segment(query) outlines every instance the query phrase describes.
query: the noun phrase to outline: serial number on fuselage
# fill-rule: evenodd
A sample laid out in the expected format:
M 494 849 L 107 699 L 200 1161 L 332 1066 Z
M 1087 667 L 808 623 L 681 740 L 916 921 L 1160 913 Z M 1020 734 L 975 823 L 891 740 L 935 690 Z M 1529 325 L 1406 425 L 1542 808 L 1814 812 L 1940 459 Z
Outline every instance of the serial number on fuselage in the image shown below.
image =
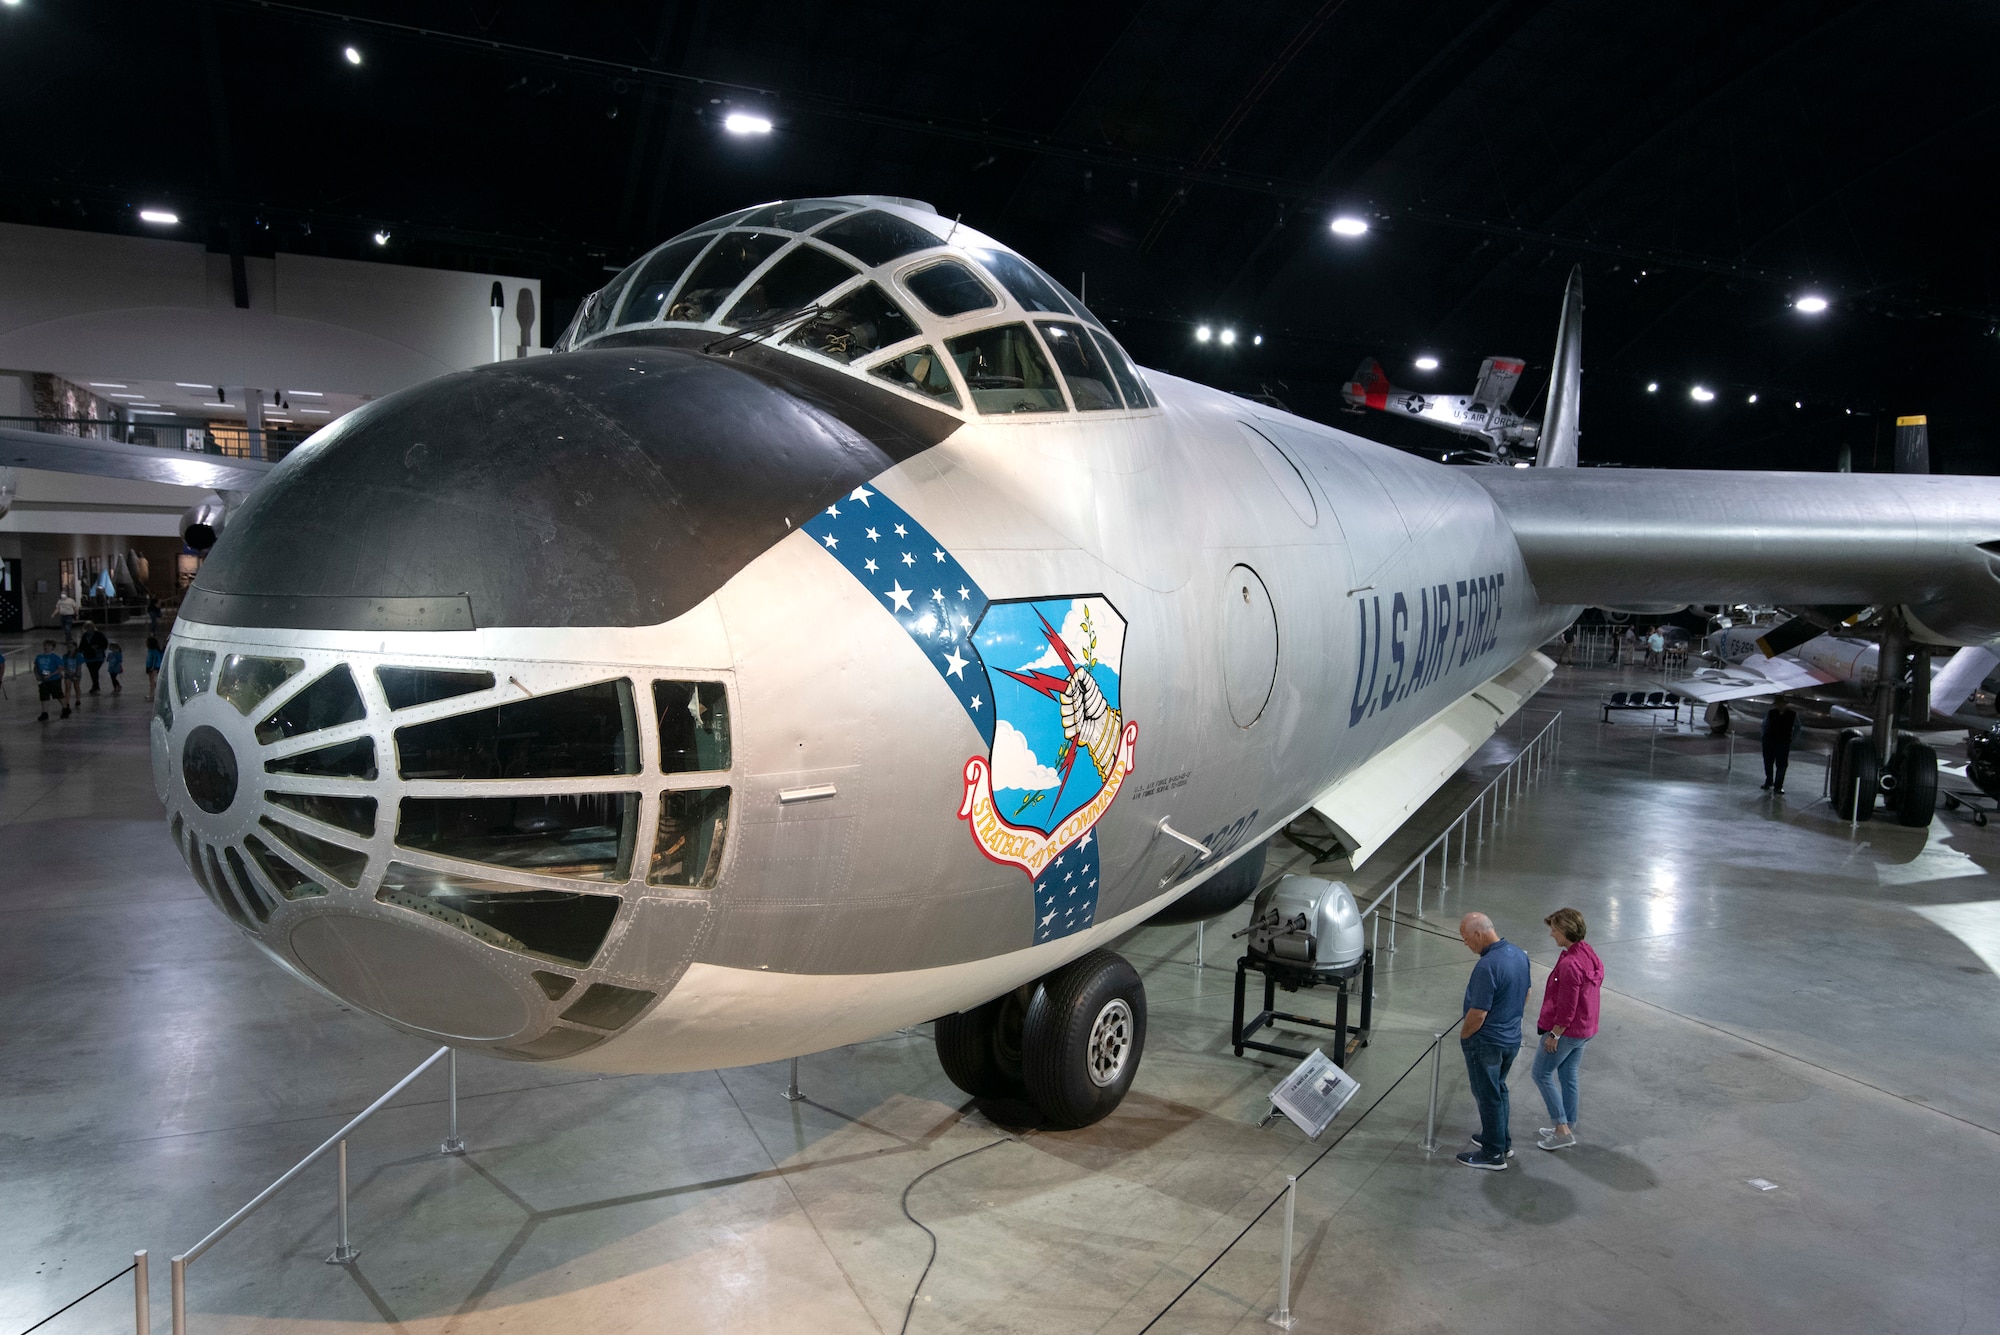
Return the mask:
M 1386 710 L 1481 658 L 1498 645 L 1504 573 L 1498 573 L 1424 586 L 1412 595 L 1399 590 L 1390 595 L 1386 630 L 1382 594 L 1361 598 L 1356 603 L 1360 622 L 1355 689 L 1350 708 L 1349 727 L 1355 726 L 1379 708 Z M 1409 635 L 1414 604 L 1415 634 Z

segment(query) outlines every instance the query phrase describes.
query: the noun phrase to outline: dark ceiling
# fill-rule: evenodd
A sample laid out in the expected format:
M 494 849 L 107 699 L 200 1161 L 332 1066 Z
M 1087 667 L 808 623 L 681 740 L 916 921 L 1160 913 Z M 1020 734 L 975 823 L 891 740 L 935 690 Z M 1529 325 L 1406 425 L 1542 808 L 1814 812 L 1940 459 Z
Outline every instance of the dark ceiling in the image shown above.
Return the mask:
M 1544 378 L 1564 276 L 1580 262 L 1586 283 L 1584 458 L 1637 465 L 1834 468 L 1845 444 L 1857 469 L 1886 466 L 1892 416 L 1927 412 L 1937 471 L 2000 472 L 2000 433 L 1984 399 L 2000 346 L 1992 213 L 2000 8 L 1931 2 L 1604 5 L 1576 0 L 1336 0 L 1263 6 L 1193 0 L 981 7 L 698 0 L 281 4 L 244 0 L 12 0 L 0 8 L 1 218 L 44 225 L 139 232 L 138 206 L 168 204 L 215 249 L 290 250 L 540 276 L 550 339 L 585 293 L 656 240 L 733 206 L 789 195 L 868 192 L 915 196 L 1019 248 L 1088 296 L 1141 361 L 1406 445 L 1441 443 L 1423 428 L 1342 414 L 1338 389 L 1363 355 L 1378 354 L 1400 384 L 1464 393 L 1484 354 L 1524 355 L 1532 366 L 1515 406 L 1527 406 Z M 776 133 L 746 140 L 719 127 L 730 108 L 769 114 Z M 1368 236 L 1343 241 L 1326 224 L 1342 211 L 1372 219 Z M 1200 322 L 1241 331 L 1233 350 L 1193 341 Z M 1816 318 L 1790 308 L 1809 290 L 1833 302 Z M 1443 361 L 1428 377 L 1409 366 L 1420 351 Z

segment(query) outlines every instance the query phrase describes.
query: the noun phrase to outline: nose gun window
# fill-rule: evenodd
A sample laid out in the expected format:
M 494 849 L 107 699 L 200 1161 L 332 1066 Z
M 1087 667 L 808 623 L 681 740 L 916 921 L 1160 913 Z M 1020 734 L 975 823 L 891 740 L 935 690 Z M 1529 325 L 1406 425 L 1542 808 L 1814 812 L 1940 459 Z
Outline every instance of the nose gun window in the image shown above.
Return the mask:
M 721 861 L 726 833 L 730 788 L 672 790 L 662 793 L 655 842 L 647 879 L 650 885 L 703 887 L 713 885 Z
M 662 772 L 673 773 L 729 769 L 731 762 L 730 722 L 726 692 L 721 683 L 665 680 L 653 682 L 654 705 L 659 736 Z
M 731 309 L 724 323 L 731 327 L 742 327 L 806 307 L 819 296 L 855 275 L 853 267 L 826 252 L 810 246 L 802 246 L 780 260 L 750 287 Z
M 1013 323 L 983 330 L 947 341 L 948 348 L 970 390 L 976 408 L 985 415 L 1065 411 L 1062 391 L 1027 326 Z
M 1049 321 L 1037 322 L 1051 355 L 1063 375 L 1078 411 L 1117 409 L 1123 406 L 1112 384 L 1112 375 L 1101 354 L 1080 325 Z
M 667 245 L 646 260 L 618 320 L 620 326 L 653 322 L 663 318 L 667 303 L 685 270 L 708 244 L 709 237 L 693 237 Z
M 905 276 L 901 282 L 933 314 L 949 317 L 998 306 L 998 300 L 970 270 L 956 261 L 946 260 Z
M 367 854 L 320 838 L 275 821 L 268 816 L 260 818 L 260 826 L 309 862 L 323 869 L 343 884 L 353 886 L 357 884 L 367 865 Z
M 361 737 L 349 741 L 296 754 L 285 758 L 265 761 L 265 768 L 267 774 L 293 774 L 312 777 L 374 780 L 377 776 L 373 739 Z
M 267 745 L 292 737 L 358 721 L 365 716 L 365 708 L 348 666 L 340 664 L 299 692 L 256 727 L 257 741 Z
M 928 345 L 892 358 L 872 368 L 871 374 L 904 388 L 927 396 L 956 408 L 961 407 L 960 399 L 943 366 L 943 361 Z
M 603 331 L 609 323 L 619 298 L 638 267 L 635 263 L 622 271 L 609 283 L 589 298 L 571 343 L 581 342 Z
M 784 237 L 761 233 L 732 232 L 721 236 L 691 272 L 679 294 L 673 301 L 666 318 L 673 321 L 704 322 L 712 318 L 723 303 L 746 276 L 787 243 Z
M 637 793 L 579 793 L 541 796 L 450 798 L 402 798 L 395 841 L 401 846 L 441 856 L 542 875 L 624 882 L 629 876 L 639 803 Z
M 632 774 L 638 773 L 637 731 L 630 682 L 617 679 L 399 728 L 395 734 L 400 776 L 405 779 L 530 779 Z
M 785 341 L 845 364 L 919 335 L 921 329 L 872 281 L 852 291 L 807 321 Z
M 1072 312 L 1051 284 L 1036 270 L 1018 257 L 1006 252 L 975 250 L 971 254 L 991 272 L 1026 311 L 1067 315 Z
M 195 696 L 207 690 L 211 682 L 216 656 L 213 652 L 182 647 L 175 650 L 173 658 L 173 677 L 175 692 L 180 703 L 184 705 Z
M 519 887 L 478 877 L 391 863 L 376 900 L 431 917 L 499 948 L 536 955 L 578 966 L 587 966 L 600 948 L 614 920 L 621 900 L 616 896 Z
M 804 199 L 771 204 L 755 210 L 738 220 L 739 225 L 746 227 L 771 227 L 794 232 L 806 231 L 819 223 L 853 210 L 853 205 L 820 199 Z
M 495 685 L 495 676 L 491 671 L 379 667 L 377 677 L 391 710 L 400 710 L 489 689 Z
M 1157 403 L 1116 342 L 1107 335 L 1095 330 L 1089 331 L 1091 339 L 1098 346 L 1129 406 L 1136 409 L 1156 407 Z
M 881 210 L 866 210 L 834 222 L 815 233 L 816 239 L 830 243 L 872 267 L 942 244 L 938 237 L 922 227 Z
M 293 658 L 273 658 L 234 654 L 224 658 L 216 683 L 216 693 L 246 716 L 262 701 L 287 680 L 304 669 L 304 661 Z
M 377 803 L 375 798 L 319 794 L 300 794 L 266 790 L 265 801 L 367 838 L 375 834 Z

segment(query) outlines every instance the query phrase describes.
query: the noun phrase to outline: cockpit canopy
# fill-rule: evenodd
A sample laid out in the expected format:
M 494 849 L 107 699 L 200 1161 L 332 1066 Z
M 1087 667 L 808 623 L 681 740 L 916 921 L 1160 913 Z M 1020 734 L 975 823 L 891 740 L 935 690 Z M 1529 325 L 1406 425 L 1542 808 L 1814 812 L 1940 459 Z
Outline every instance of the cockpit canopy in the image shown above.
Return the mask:
M 867 196 L 782 201 L 724 215 L 674 237 L 629 266 L 587 300 L 554 348 L 558 353 L 653 329 L 712 329 L 723 343 L 752 340 L 830 364 L 940 407 L 989 415 L 1141 411 L 1158 406 L 1141 374 L 1100 322 L 1077 297 L 1026 259 L 916 201 Z

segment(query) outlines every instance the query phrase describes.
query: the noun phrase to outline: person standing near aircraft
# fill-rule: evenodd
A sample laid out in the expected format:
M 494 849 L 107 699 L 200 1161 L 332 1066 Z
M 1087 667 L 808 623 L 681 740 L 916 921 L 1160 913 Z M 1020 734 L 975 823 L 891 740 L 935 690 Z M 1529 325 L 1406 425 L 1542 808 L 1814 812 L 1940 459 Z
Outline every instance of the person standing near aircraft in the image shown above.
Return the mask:
M 72 626 L 78 614 L 78 603 L 66 588 L 60 595 L 54 607 L 54 614 L 59 619 L 66 642 L 69 638 Z
M 101 687 L 100 673 L 108 646 L 108 639 L 94 623 L 84 622 L 78 648 L 92 683 L 90 693 L 95 694 L 100 693 Z
M 84 660 L 80 648 L 73 642 L 66 642 L 62 659 L 62 677 L 66 706 L 81 707 L 81 680 Z M 68 714 L 70 708 L 66 707 L 63 714 Z
M 145 671 L 148 683 L 148 694 L 146 698 L 150 702 L 154 699 L 157 688 L 158 676 L 162 666 L 164 657 L 163 650 L 156 635 L 148 635 L 146 646 Z
M 1765 778 L 1762 788 L 1782 794 L 1790 751 L 1800 726 L 1799 717 L 1786 697 L 1781 696 L 1764 718 L 1761 739 Z
M 56 700 L 61 708 L 61 717 L 68 718 L 71 713 L 64 695 L 64 659 L 55 652 L 55 641 L 45 639 L 42 653 L 34 658 L 33 669 L 42 708 L 37 721 L 46 721 L 49 717 L 46 706 L 49 700 Z
M 105 670 L 110 678 L 113 694 L 122 693 L 123 652 L 120 643 L 110 643 L 106 651 L 105 658 Z
M 1581 914 L 1572 908 L 1561 908 L 1544 919 L 1561 952 L 1545 984 L 1544 1000 L 1536 1023 L 1540 1044 L 1533 1063 L 1532 1078 L 1542 1095 L 1554 1126 L 1539 1128 L 1538 1148 L 1553 1151 L 1575 1146 L 1578 1097 L 1578 1073 L 1583 1046 L 1597 1033 L 1600 990 L 1605 971 L 1601 960 L 1584 941 L 1587 926 Z
M 1475 1149 L 1457 1154 L 1457 1161 L 1470 1167 L 1492 1171 L 1505 1170 L 1510 1153 L 1508 1073 L 1520 1048 L 1522 1015 L 1531 985 L 1528 957 L 1521 949 L 1500 936 L 1486 913 L 1470 912 L 1460 920 L 1459 935 L 1468 948 L 1479 956 L 1465 990 L 1460 1038 L 1471 1088 L 1482 1120 Z

